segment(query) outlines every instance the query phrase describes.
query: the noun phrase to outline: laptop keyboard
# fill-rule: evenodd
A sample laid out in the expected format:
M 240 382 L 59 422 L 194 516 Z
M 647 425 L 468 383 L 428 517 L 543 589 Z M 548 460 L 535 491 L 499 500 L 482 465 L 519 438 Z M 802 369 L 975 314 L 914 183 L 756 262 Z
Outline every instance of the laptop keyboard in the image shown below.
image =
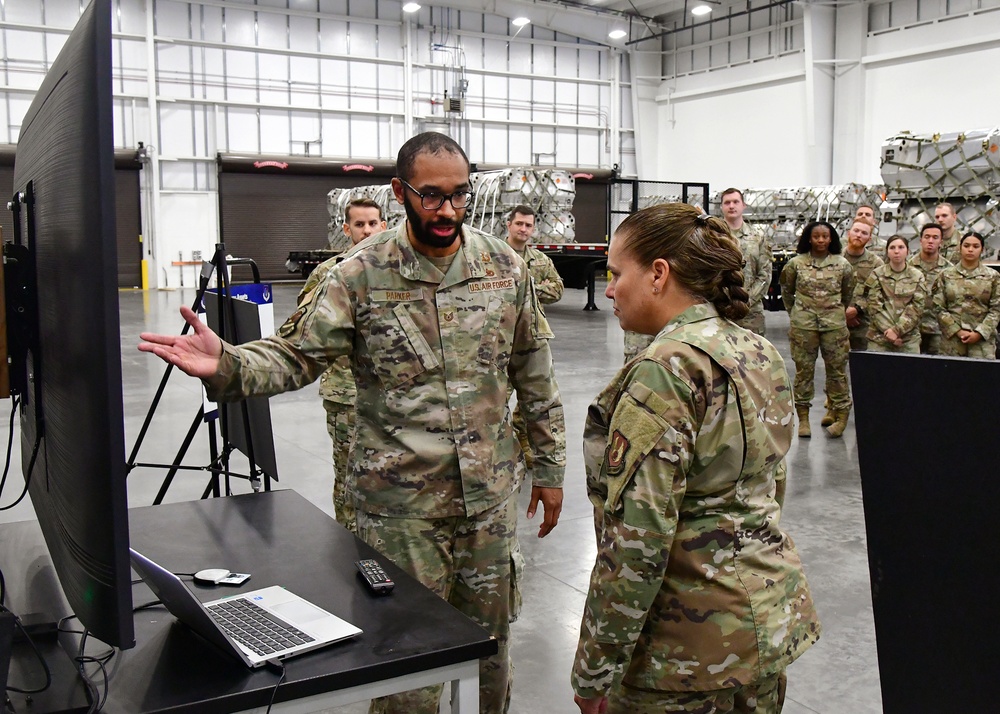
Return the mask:
M 314 641 L 310 636 L 276 617 L 254 603 L 245 599 L 238 598 L 214 604 L 207 608 L 214 619 L 230 637 L 259 655 L 264 656 Z

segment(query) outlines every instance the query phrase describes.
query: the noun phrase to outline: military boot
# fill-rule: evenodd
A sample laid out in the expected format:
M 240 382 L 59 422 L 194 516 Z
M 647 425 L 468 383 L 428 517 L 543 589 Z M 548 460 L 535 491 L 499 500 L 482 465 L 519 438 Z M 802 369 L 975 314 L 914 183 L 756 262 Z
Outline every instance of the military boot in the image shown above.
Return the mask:
M 850 411 L 848 410 L 834 412 L 835 416 L 835 419 L 832 425 L 827 428 L 827 432 L 831 437 L 836 438 L 841 437 L 846 428 Z
M 805 406 L 797 406 L 796 410 L 799 418 L 798 435 L 801 438 L 807 438 L 811 437 L 811 429 L 809 423 L 809 407 Z
M 828 398 L 827 398 L 824 405 L 826 412 L 821 421 L 821 426 L 828 427 L 834 423 L 836 416 L 834 411 L 831 406 Z

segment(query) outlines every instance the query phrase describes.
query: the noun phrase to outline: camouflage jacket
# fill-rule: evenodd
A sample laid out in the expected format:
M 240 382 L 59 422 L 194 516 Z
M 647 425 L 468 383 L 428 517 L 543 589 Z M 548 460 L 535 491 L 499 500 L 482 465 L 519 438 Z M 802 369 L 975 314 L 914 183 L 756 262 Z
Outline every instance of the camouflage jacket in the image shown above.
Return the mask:
M 780 278 L 783 304 L 790 315 L 790 327 L 819 331 L 829 331 L 846 326 L 845 310 L 853 296 L 855 282 L 852 268 L 846 259 L 839 255 L 830 254 L 818 259 L 807 252 L 793 257 L 783 268 Z
M 749 304 L 751 313 L 763 313 L 763 299 L 767 294 L 772 280 L 773 268 L 773 259 L 771 245 L 758 228 L 751 227 L 745 220 L 739 230 L 729 230 L 738 241 L 744 258 L 744 285 L 750 297 Z
M 866 281 L 867 303 L 867 312 L 870 318 L 869 340 L 879 344 L 888 345 L 884 332 L 891 328 L 905 341 L 911 336 L 918 337 L 918 330 L 928 296 L 928 292 L 922 272 L 915 267 L 907 265 L 902 271 L 896 272 L 888 263 L 871 272 Z
M 624 363 L 627 363 L 636 357 L 639 353 L 643 351 L 652 343 L 654 336 L 625 330 L 624 338 Z
M 970 270 L 959 264 L 945 269 L 938 278 L 933 289 L 933 299 L 942 333 L 945 337 L 952 337 L 961 329 L 977 331 L 985 340 L 994 340 L 1000 315 L 1000 273 L 982 265 Z
M 565 466 L 565 435 L 563 409 L 554 377 L 549 342 L 551 332 L 539 307 L 524 263 L 506 243 L 465 227 L 461 247 L 445 276 L 409 244 L 405 224 L 369 238 L 350 251 L 304 299 L 274 337 L 235 347 L 225 344 L 218 374 L 206 382 L 213 399 L 270 395 L 301 387 L 317 378 L 337 356 L 348 355 L 358 391 L 352 474 L 360 511 L 423 518 L 474 515 L 503 502 L 515 490 L 524 474 L 523 455 L 513 436 L 507 399 L 508 384 L 513 382 L 535 455 L 534 484 L 561 488 Z
M 535 291 L 539 302 L 546 305 L 559 301 L 563 295 L 564 289 L 563 281 L 556 269 L 551 258 L 529 244 L 521 256 L 525 261 L 535 284 Z
M 574 691 L 587 698 L 605 694 L 619 679 L 630 687 L 660 691 L 704 691 L 751 683 L 782 670 L 818 638 L 820 628 L 799 558 L 791 539 L 779 529 L 780 507 L 776 499 L 776 478 L 792 439 L 794 422 L 791 386 L 781 357 L 770 343 L 720 317 L 712 305 L 693 306 L 665 326 L 642 358 L 624 367 L 590 407 L 584 433 L 584 453 L 589 495 L 603 524 L 598 533 L 598 553 L 591 579 L 572 676 Z
M 866 249 L 860 256 L 853 256 L 845 250 L 843 256 L 851 265 L 854 272 L 855 289 L 850 304 L 858 309 L 863 323 L 868 321 L 868 295 L 867 280 L 873 271 L 884 264 L 883 260 L 870 250 Z
M 937 312 L 931 297 L 934 285 L 941 273 L 952 264 L 944 258 L 940 251 L 934 263 L 923 262 L 919 252 L 909 259 L 908 264 L 920 270 L 924 277 L 924 281 L 927 292 L 927 298 L 925 302 L 925 310 L 920 322 L 920 333 L 929 335 L 940 334 L 940 328 L 937 318 Z
M 952 264 L 958 264 L 961 260 L 961 247 L 962 231 L 957 224 L 953 227 L 950 236 L 942 236 L 942 240 L 939 251 L 939 254 Z
M 320 377 L 319 395 L 323 399 L 353 408 L 356 400 L 356 388 L 350 366 L 350 359 L 344 355 L 336 358 L 331 366 Z M 298 297 L 299 304 L 319 284 L 333 266 L 342 260 L 345 254 L 341 254 L 318 265 L 310 274 Z

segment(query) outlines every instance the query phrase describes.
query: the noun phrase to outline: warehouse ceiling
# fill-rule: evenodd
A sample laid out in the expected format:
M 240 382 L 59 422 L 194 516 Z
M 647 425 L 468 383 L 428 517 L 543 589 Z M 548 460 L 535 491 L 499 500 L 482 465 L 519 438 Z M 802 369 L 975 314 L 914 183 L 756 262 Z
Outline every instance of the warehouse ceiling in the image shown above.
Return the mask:
M 682 18 L 686 2 L 693 2 L 697 0 L 428 0 L 428 5 L 476 11 L 504 17 L 527 17 L 533 24 L 609 46 L 625 47 L 629 41 L 661 32 Z M 624 30 L 629 34 L 615 41 L 607 36 L 613 30 Z M 655 43 L 647 49 L 657 49 Z M 511 33 L 516 32 L 517 28 L 512 28 Z

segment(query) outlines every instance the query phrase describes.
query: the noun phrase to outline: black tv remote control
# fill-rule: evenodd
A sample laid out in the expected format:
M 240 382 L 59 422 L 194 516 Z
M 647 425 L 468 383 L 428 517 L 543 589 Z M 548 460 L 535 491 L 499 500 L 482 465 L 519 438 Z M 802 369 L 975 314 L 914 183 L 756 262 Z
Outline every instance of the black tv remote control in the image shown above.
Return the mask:
M 373 559 L 356 560 L 356 565 L 361 575 L 367 584 L 370 590 L 377 594 L 388 594 L 394 587 L 394 582 L 388 577 L 379 563 Z

